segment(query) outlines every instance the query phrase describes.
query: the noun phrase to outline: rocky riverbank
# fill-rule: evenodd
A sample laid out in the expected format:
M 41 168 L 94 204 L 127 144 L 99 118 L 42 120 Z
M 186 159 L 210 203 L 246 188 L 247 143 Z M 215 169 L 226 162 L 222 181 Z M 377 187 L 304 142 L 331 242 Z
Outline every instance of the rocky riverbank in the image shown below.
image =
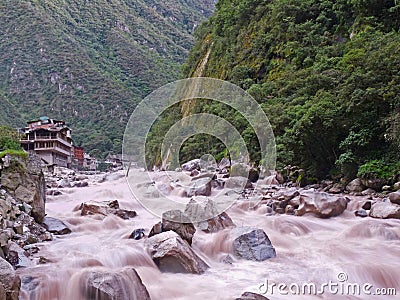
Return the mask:
M 334 277 L 331 271 L 337 269 L 338 265 L 361 282 L 360 274 L 367 272 L 374 284 L 397 285 L 389 279 L 399 275 L 392 267 L 383 263 L 385 270 L 378 268 L 381 276 L 376 277 L 372 271 L 367 269 L 367 257 L 375 255 L 374 247 L 387 247 L 389 242 L 391 249 L 379 252 L 383 260 L 390 257 L 392 252 L 399 248 L 400 232 L 395 228 L 398 223 L 399 192 L 386 194 L 369 191 L 333 193 L 327 192 L 325 185 L 299 187 L 292 183 L 283 182 L 278 173 L 264 178 L 254 170 L 247 176 L 232 176 L 228 167 L 215 169 L 196 167 L 192 169 L 184 165 L 179 172 L 151 172 L 152 182 L 142 182 L 144 171 L 135 170 L 138 179 L 134 184 L 144 190 L 140 198 L 158 201 L 160 195 L 167 195 L 186 203 L 181 211 L 165 209 L 159 217 L 150 214 L 132 197 L 122 172 L 107 174 L 81 174 L 68 169 L 56 168 L 55 173 L 46 173 L 46 216 L 36 221 L 31 211 L 29 215 L 52 241 L 41 240 L 28 244 L 18 244 L 18 234 L 10 222 L 4 230 L 14 230 L 14 236 L 7 241 L 7 247 L 19 255 L 23 252 L 26 258 L 22 259 L 4 255 L 1 281 L 9 299 L 15 299 L 21 283 L 20 299 L 121 299 L 204 299 L 226 285 L 220 299 L 266 299 L 256 287 L 267 275 L 272 280 L 284 280 L 285 275 L 293 280 L 305 280 L 303 270 L 311 271 L 304 263 L 313 261 L 313 276 L 307 277 L 308 281 L 317 282 Z M 227 211 L 218 211 L 219 198 L 235 200 Z M 343 262 L 351 259 L 363 267 L 362 272 L 352 270 Z M 368 251 L 358 257 L 348 254 L 355 251 Z M 330 247 L 335 248 L 340 260 L 331 255 Z M 233 168 L 249 170 L 247 165 Z M 352 249 L 348 249 L 347 243 L 352 243 Z M 267 296 L 271 299 L 282 299 L 278 297 Z M 182 281 L 187 285 L 176 285 Z

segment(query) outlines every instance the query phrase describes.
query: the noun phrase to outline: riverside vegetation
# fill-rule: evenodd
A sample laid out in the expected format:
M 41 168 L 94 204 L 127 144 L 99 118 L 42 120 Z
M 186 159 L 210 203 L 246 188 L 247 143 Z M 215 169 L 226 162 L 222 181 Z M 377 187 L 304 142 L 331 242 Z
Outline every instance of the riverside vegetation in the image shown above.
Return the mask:
M 231 81 L 244 89 L 256 99 L 265 111 L 271 122 L 276 138 L 279 168 L 289 165 L 297 165 L 305 171 L 309 183 L 328 177 L 351 179 L 358 176 L 367 179 L 379 178 L 393 183 L 400 174 L 400 32 L 400 4 L 395 1 L 380 2 L 359 0 L 317 0 L 220 0 L 211 18 L 200 26 L 195 34 L 196 41 L 183 68 L 183 76 L 206 76 Z M 259 158 L 259 147 L 253 131 L 245 120 L 230 108 L 218 103 L 207 101 L 197 101 L 172 108 L 154 128 L 149 141 L 149 157 L 155 165 L 160 163 L 160 156 L 154 155 L 159 149 L 159 140 L 170 126 L 186 113 L 208 112 L 219 115 L 234 124 L 248 144 L 253 161 L 257 162 Z M 191 138 L 182 147 L 181 159 L 186 160 L 210 152 L 220 158 L 227 155 L 225 147 L 211 136 L 200 135 Z

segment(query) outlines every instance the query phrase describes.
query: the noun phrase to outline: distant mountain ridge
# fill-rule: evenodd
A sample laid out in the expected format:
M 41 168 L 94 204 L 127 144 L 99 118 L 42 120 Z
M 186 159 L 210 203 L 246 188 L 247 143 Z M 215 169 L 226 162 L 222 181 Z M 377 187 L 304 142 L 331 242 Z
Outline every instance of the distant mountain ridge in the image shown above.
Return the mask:
M 193 43 L 192 34 L 199 24 L 211 15 L 215 4 L 214 0 L 191 1 L 177 0 L 163 1 L 155 0 L 75 1 L 57 0 L 48 1 L 44 0 L 9 0 L 0 4 L 0 107 L 0 123 L 15 126 L 23 126 L 26 120 L 44 115 L 65 120 L 73 129 L 75 141 L 96 153 L 119 152 L 123 130 L 130 114 L 137 103 L 147 94 L 158 87 L 179 77 L 181 63 L 185 61 L 187 54 Z

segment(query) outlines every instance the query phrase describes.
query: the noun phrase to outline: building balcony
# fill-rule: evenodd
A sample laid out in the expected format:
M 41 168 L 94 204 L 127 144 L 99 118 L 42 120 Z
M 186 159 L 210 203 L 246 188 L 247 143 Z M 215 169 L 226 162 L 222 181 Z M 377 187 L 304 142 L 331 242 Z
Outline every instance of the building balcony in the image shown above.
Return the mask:
M 55 152 L 63 155 L 70 156 L 73 154 L 71 152 L 56 146 L 52 147 L 36 148 L 33 150 L 38 151 L 46 151 Z

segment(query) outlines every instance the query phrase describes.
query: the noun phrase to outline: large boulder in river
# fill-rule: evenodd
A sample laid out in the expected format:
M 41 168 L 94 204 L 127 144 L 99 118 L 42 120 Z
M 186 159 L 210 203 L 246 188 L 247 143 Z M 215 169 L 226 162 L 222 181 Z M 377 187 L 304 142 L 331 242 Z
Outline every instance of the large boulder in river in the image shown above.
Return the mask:
M 71 230 L 65 223 L 58 219 L 50 217 L 45 217 L 43 222 L 43 226 L 50 232 L 57 235 L 63 235 L 71 233 Z
M 134 217 L 138 214 L 134 211 L 120 209 L 119 204 L 117 200 L 113 200 L 106 203 L 96 202 L 85 202 L 80 205 L 79 210 L 81 210 L 81 214 L 82 216 L 93 215 L 101 215 L 106 216 L 110 214 L 113 214 L 123 219 L 129 219 Z
M 187 191 L 187 195 L 188 197 L 197 196 L 210 196 L 211 194 L 211 189 L 212 187 L 210 178 L 206 177 L 207 178 L 200 178 L 191 182 L 189 187 Z
M 151 300 L 150 296 L 146 288 L 143 284 L 141 279 L 135 269 L 131 268 L 127 268 L 122 271 L 116 272 L 90 271 L 84 275 L 84 280 L 81 281 L 81 292 L 83 299 L 89 300 L 93 299 L 104 300 Z
M 386 180 L 382 179 L 368 179 L 362 178 L 361 181 L 364 186 L 368 188 L 370 188 L 376 191 L 380 191 L 385 184 L 386 184 Z
M 192 243 L 193 236 L 196 231 L 195 227 L 188 216 L 184 213 L 178 210 L 173 210 L 162 213 L 162 222 L 161 227 L 162 232 L 173 231 L 177 233 L 183 240 L 187 241 L 190 246 Z
M 268 237 L 266 233 L 261 229 L 254 228 L 250 227 L 239 227 L 233 229 L 230 233 L 231 238 L 233 241 L 233 245 L 234 253 L 237 257 L 247 259 L 247 260 L 262 261 L 272 258 L 276 257 L 276 251 Z
M 156 235 L 146 240 L 146 245 L 149 250 L 153 260 L 160 270 L 162 272 L 181 273 L 203 274 L 209 267 L 192 249 L 178 234 L 172 231 L 168 231 Z
M 212 233 L 217 232 L 226 228 L 235 227 L 235 225 L 232 220 L 226 212 L 219 213 L 214 201 L 206 197 L 195 197 L 190 200 L 185 209 L 185 214 L 192 220 L 194 220 L 195 225 L 198 229 L 203 231 L 207 233 Z
M 391 193 L 388 196 L 389 200 L 393 203 L 398 204 L 400 204 L 400 191 L 395 192 Z
M 13 300 L 18 300 L 19 296 L 19 293 L 21 285 L 21 281 L 18 275 L 17 276 L 12 265 L 0 257 L 0 284 L 3 288 L 5 292 L 6 296 L 6 298 L 2 298 L 0 299 Z
M 400 205 L 389 202 L 378 202 L 371 206 L 372 207 L 370 211 L 370 216 L 374 218 L 385 219 L 393 218 L 398 219 L 400 219 Z
M 350 192 L 357 193 L 362 192 L 365 188 L 365 187 L 362 183 L 361 179 L 359 178 L 357 178 L 351 181 L 351 182 L 347 184 L 346 189 L 346 190 Z
M 225 184 L 225 188 L 241 191 L 245 189 L 249 189 L 253 187 L 253 186 L 249 179 L 245 177 L 235 176 L 236 177 L 231 177 L 226 180 Z
M 318 217 L 323 218 L 327 218 L 337 216 L 343 213 L 347 207 L 349 200 L 347 197 L 332 195 L 322 192 L 305 192 L 300 195 L 300 203 L 299 207 L 296 212 L 296 215 L 301 216 L 307 213 L 310 213 Z

